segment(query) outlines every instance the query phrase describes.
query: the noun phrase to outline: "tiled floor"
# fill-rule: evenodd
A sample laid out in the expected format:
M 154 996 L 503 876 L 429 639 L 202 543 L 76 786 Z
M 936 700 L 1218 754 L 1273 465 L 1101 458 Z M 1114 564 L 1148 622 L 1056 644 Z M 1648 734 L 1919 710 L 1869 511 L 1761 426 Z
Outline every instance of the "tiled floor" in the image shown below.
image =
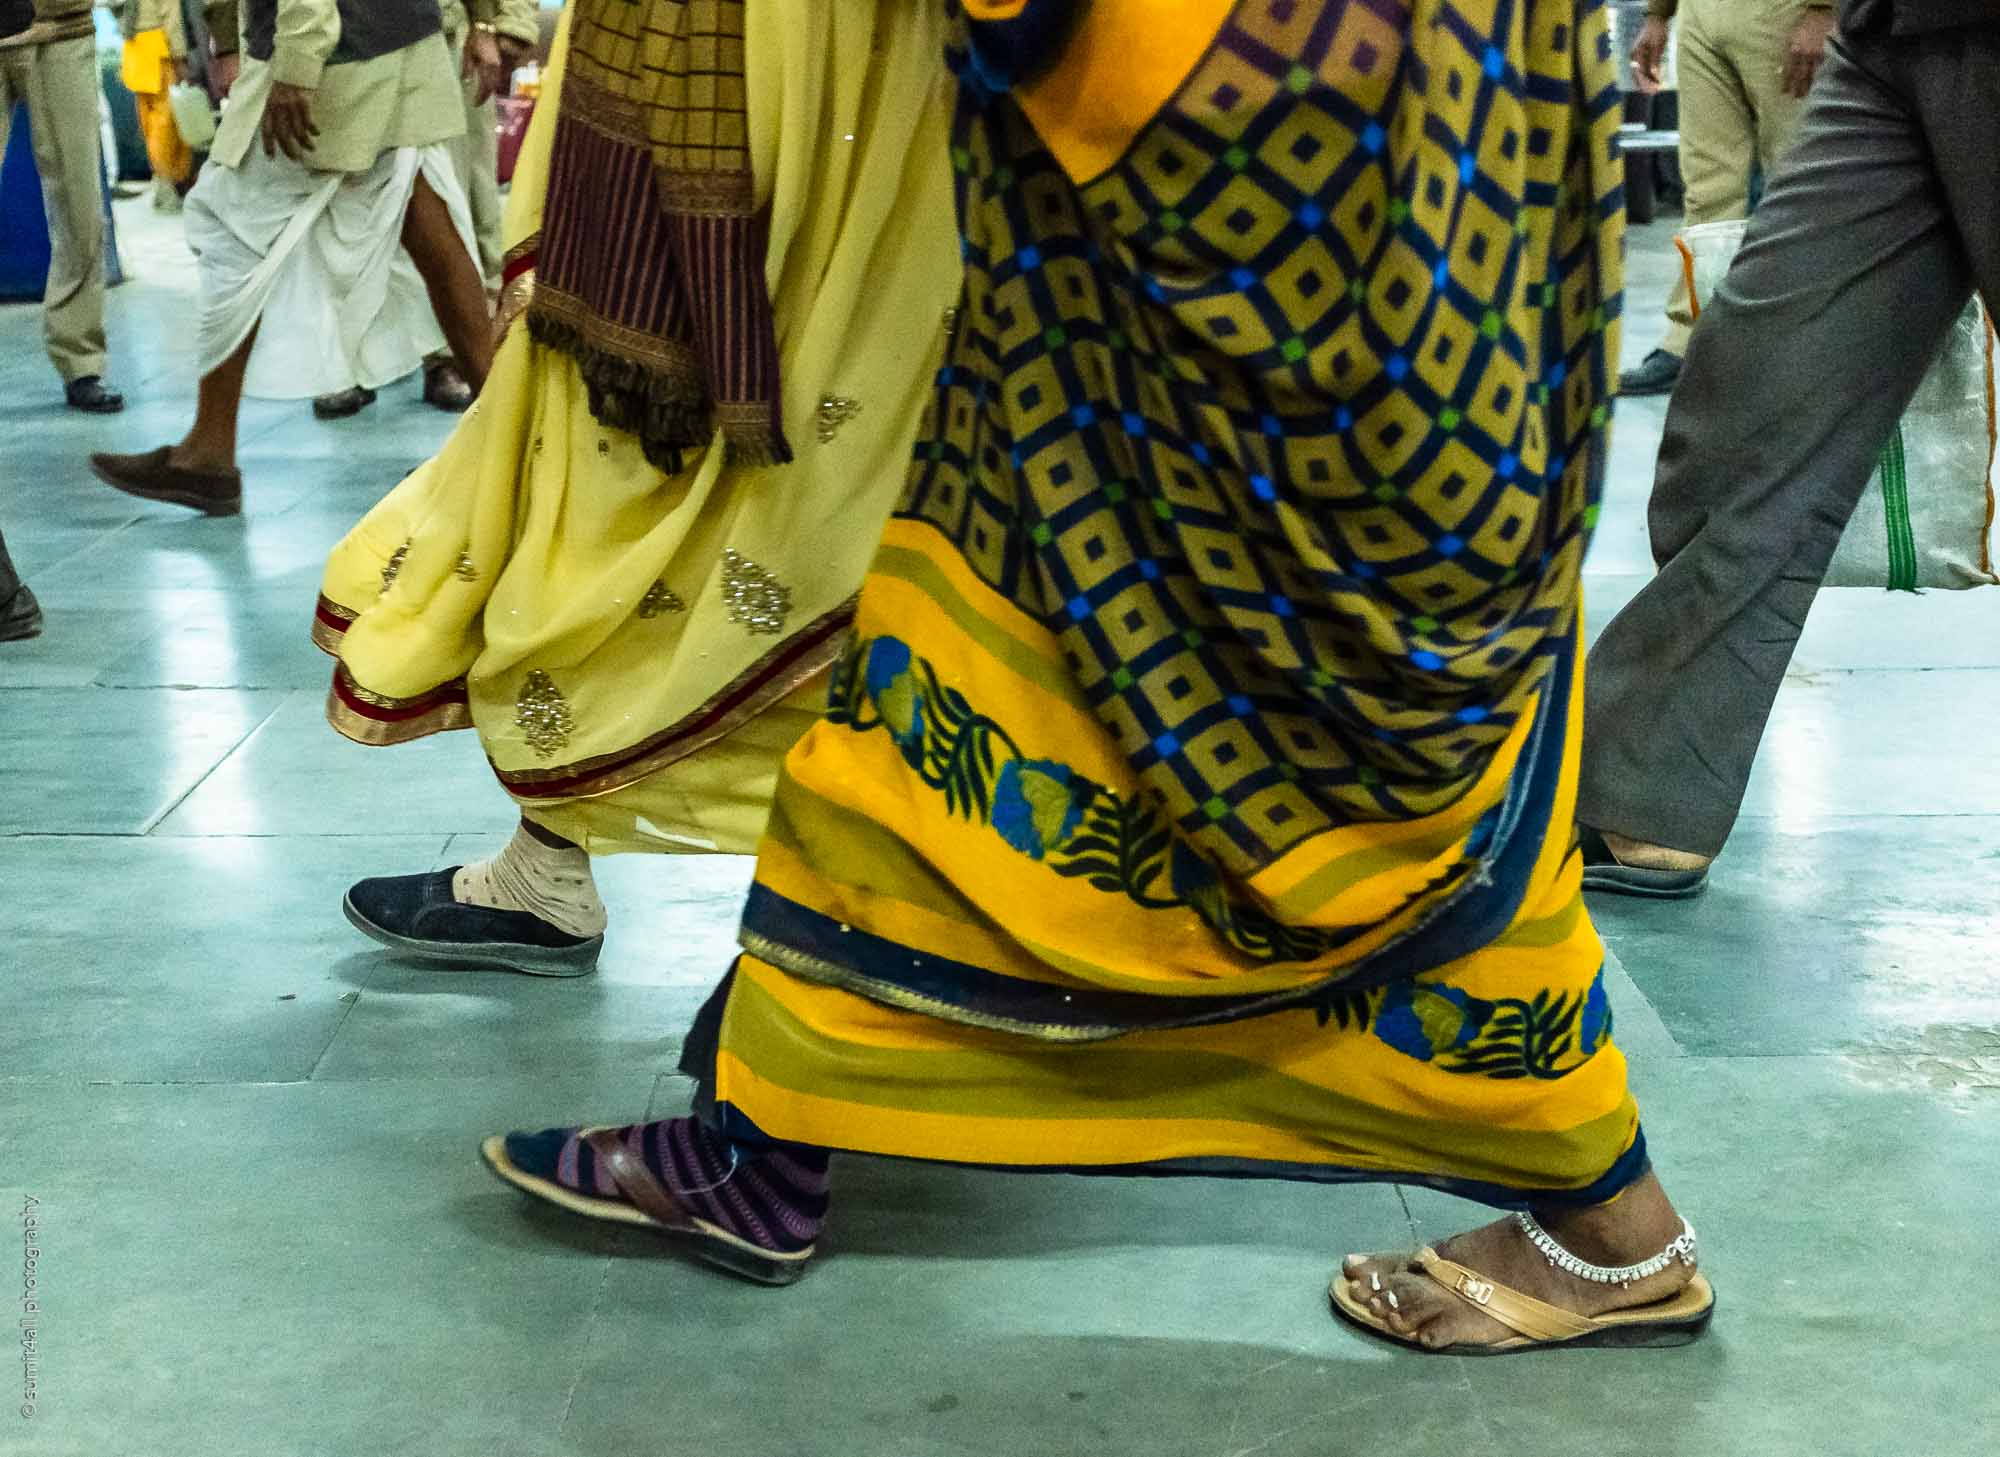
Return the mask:
M 164 440 L 189 408 L 190 277 L 171 225 L 121 207 L 134 282 L 113 296 L 116 374 L 135 407 L 109 423 L 56 411 L 32 308 L 0 309 L 0 524 L 49 613 L 43 640 L 0 649 L 0 1208 L 41 1201 L 41 1400 L 31 1421 L 0 1401 L 0 1452 L 10 1457 L 313 1457 L 698 1453 L 713 1457 L 932 1457 L 936 1454 L 1649 1454 L 1991 1454 L 2000 1417 L 2000 764 L 1991 727 L 2000 671 L 2000 593 L 1825 596 L 1779 707 L 1746 822 L 1703 903 L 1600 909 L 1616 957 L 1619 1025 L 1667 1180 L 1702 1229 L 1723 1303 L 1712 1338 L 1690 1350 L 1462 1363 L 1391 1354 L 1333 1325 L 1321 1290 L 1337 1253 L 1449 1233 L 1474 1212 L 1433 1195 L 1213 1182 L 1028 1180 L 879 1164 L 844 1164 L 829 1259 L 792 1292 L 752 1291 L 629 1237 L 531 1208 L 483 1174 L 473 1149 L 485 1131 L 672 1106 L 677 1034 L 729 952 L 743 862 L 621 860 L 602 869 L 615 923 L 602 975 L 574 984 L 413 969 L 379 955 L 341 920 L 339 893 L 357 875 L 435 866 L 485 852 L 511 819 L 469 738 L 370 752 L 335 738 L 319 720 L 325 666 L 305 636 L 318 565 L 332 540 L 448 429 L 401 387 L 361 422 L 319 424 L 300 405 L 253 405 L 247 416 L 248 515 L 218 522 L 127 504 L 86 477 L 83 452 Z M 1649 571 L 1642 514 L 1663 409 L 1645 400 L 1623 408 L 1607 511 L 1591 563 L 1593 618 L 1604 620 Z M 1668 265 L 1661 228 L 1634 236 L 1631 359 L 1655 338 Z M 13 1256 L 0 1252 L 0 1312 L 13 1322 Z

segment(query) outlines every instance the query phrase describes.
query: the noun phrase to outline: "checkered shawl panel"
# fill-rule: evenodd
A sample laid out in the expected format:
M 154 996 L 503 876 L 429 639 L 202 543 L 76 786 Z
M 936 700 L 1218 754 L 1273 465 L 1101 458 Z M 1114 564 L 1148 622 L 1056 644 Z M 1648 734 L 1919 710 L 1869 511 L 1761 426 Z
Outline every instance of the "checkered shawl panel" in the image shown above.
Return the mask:
M 637 434 L 650 461 L 668 471 L 681 470 L 686 452 L 705 448 L 720 427 L 730 460 L 747 465 L 781 463 L 791 457 L 782 431 L 775 329 L 764 277 L 769 221 L 759 212 L 750 162 L 742 3 L 738 0 L 573 0 L 566 68 L 559 99 L 536 287 L 526 318 L 536 340 L 575 356 L 589 388 L 593 413 L 602 423 Z

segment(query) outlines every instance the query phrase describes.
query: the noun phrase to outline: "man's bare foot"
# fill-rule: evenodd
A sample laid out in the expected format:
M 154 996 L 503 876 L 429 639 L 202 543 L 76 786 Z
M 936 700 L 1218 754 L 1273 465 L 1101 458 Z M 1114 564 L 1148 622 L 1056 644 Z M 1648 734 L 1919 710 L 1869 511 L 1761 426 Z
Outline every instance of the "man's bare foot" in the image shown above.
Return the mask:
M 1511 1216 L 1438 1245 L 1438 1253 L 1492 1281 L 1553 1306 L 1590 1317 L 1669 1300 L 1692 1280 L 1695 1268 L 1677 1258 L 1658 1274 L 1624 1285 L 1590 1282 L 1552 1266 Z M 1340 1271 L 1348 1295 L 1380 1317 L 1391 1331 L 1434 1350 L 1461 1345 L 1488 1346 L 1515 1336 L 1516 1332 L 1411 1267 L 1412 1255 L 1348 1255 Z M 1682 1224 L 1653 1173 L 1649 1173 L 1612 1202 L 1586 1209 L 1542 1214 L 1539 1221 L 1562 1246 L 1586 1262 L 1614 1268 L 1638 1263 L 1662 1252 L 1681 1232 Z
M 1654 845 L 1605 831 L 1602 835 L 1606 846 L 1621 864 L 1632 868 L 1680 872 L 1696 872 L 1708 870 L 1713 858 Z

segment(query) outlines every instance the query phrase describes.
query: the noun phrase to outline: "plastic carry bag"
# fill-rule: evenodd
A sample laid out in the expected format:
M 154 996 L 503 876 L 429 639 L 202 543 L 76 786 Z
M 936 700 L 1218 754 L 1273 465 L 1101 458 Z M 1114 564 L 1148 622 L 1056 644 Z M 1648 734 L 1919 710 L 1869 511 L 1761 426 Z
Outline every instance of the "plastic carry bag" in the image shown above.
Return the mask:
M 1992 325 L 1976 296 L 1952 329 L 1940 356 L 1922 381 L 1848 525 L 1823 585 L 1914 590 L 1921 588 L 1958 589 L 1996 584 L 1989 538 L 1995 512 L 1992 479 L 1996 432 Z M 1741 220 L 1691 226 L 1678 237 L 1696 315 L 1723 278 L 1742 243 L 1747 224 Z
M 206 88 L 188 83 L 178 83 L 169 88 L 169 104 L 177 130 L 191 151 L 206 151 L 213 142 L 217 128 L 213 103 Z

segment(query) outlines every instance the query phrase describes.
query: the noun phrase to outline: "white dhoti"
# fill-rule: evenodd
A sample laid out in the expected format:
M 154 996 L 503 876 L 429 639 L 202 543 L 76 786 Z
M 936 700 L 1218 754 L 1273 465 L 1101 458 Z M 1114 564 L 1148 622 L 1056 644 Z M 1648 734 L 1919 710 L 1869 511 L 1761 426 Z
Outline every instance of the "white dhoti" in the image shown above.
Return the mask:
M 468 204 L 447 144 L 389 149 L 365 172 L 319 171 L 253 145 L 236 166 L 205 167 L 185 209 L 186 236 L 198 259 L 201 305 L 198 333 L 199 369 L 204 376 L 226 360 L 262 320 L 246 377 L 244 394 L 277 399 L 311 398 L 358 386 L 374 389 L 409 374 L 444 343 L 424 283 L 400 243 L 404 217 L 419 175 L 443 200 L 477 270 L 477 249 Z

